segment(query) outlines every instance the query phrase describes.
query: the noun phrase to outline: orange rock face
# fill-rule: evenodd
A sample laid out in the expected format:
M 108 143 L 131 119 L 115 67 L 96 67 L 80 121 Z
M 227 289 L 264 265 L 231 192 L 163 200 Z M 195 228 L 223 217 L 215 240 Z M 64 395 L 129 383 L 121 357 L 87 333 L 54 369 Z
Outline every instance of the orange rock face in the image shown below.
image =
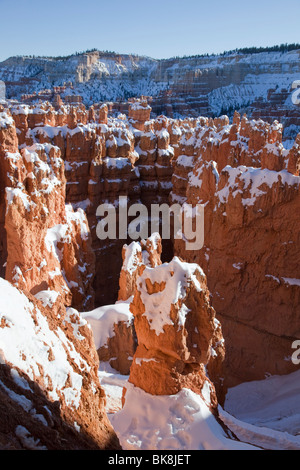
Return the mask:
M 136 349 L 136 345 L 135 332 L 133 322 L 129 323 L 129 324 L 123 321 L 118 321 L 114 326 L 114 333 L 112 337 L 107 338 L 107 345 L 103 346 L 97 350 L 100 361 L 108 362 L 112 368 L 124 375 L 129 375 L 132 362 L 132 359 Z
M 151 109 L 152 108 L 148 105 L 147 100 L 142 100 L 138 99 L 133 101 L 129 104 L 129 120 L 135 129 L 144 130 L 144 125 L 146 121 L 149 121 L 150 117 Z
M 149 393 L 156 395 L 174 394 L 186 386 L 199 394 L 207 380 L 205 368 L 212 374 L 210 378 L 216 385 L 219 400 L 223 401 L 224 393 L 222 386 L 222 363 L 224 359 L 224 344 L 220 324 L 216 319 L 214 309 L 210 306 L 206 278 L 202 270 L 198 265 L 185 263 L 176 257 L 169 263 L 162 264 L 157 256 L 160 251 L 159 237 L 156 236 L 155 247 L 151 239 L 139 245 L 135 243 L 125 249 L 124 263 L 123 268 L 127 266 L 126 277 L 120 276 L 120 291 L 124 296 L 133 294 L 133 299 L 129 307 L 134 316 L 134 326 L 137 337 L 137 347 L 130 370 L 130 382 Z M 217 402 L 214 385 L 210 383 L 213 400 L 215 407 Z M 151 260 L 150 252 L 154 255 L 155 261 Z M 143 252 L 145 245 L 148 249 Z M 130 275 L 132 282 L 128 282 Z
M 124 245 L 122 253 L 123 263 L 120 275 L 118 300 L 126 300 L 135 295 L 137 287 L 137 281 L 142 270 L 145 265 L 152 267 L 158 266 L 162 263 L 161 260 L 162 247 L 161 238 L 158 233 L 154 233 L 151 237 L 145 240 L 141 240 L 140 242 L 133 242 L 129 245 Z
M 64 164 L 58 148 L 47 144 L 36 144 L 15 154 L 5 153 L 4 163 L 8 169 L 7 176 L 10 184 L 6 188 L 6 198 L 7 206 L 5 218 L 5 227 L 7 235 L 7 253 L 6 278 L 15 285 L 34 294 L 48 290 L 58 292 L 64 305 L 85 306 L 93 305 L 93 292 L 91 286 L 93 271 L 94 257 L 91 247 L 90 235 L 86 216 L 80 209 L 76 214 L 71 207 L 65 205 L 65 185 Z
M 105 395 L 99 384 L 98 373 L 99 361 L 91 330 L 75 309 L 65 310 L 69 305 L 86 309 L 93 306 L 94 294 L 92 287 L 95 260 L 91 245 L 91 236 L 86 215 L 82 209 L 74 211 L 71 205 L 66 205 L 66 185 L 65 170 L 60 148 L 49 143 L 38 143 L 30 141 L 30 145 L 18 147 L 18 133 L 9 112 L 2 111 L 0 123 L 1 153 L 1 237 L 3 242 L 1 255 L 5 265 L 6 282 L 0 278 L 1 318 L 0 324 L 1 348 L 1 404 L 0 447 L 15 449 L 97 449 L 121 448 L 105 414 Z M 44 127 L 51 123 L 45 109 L 41 114 Z M 23 119 L 26 114 L 21 114 L 25 131 L 27 121 Z M 34 118 L 29 124 L 34 126 L 38 123 Z M 25 400 L 26 406 L 21 406 Z
M 205 205 L 205 246 L 198 252 L 186 250 L 184 241 L 174 240 L 174 252 L 187 261 L 200 263 L 207 275 L 208 286 L 212 295 L 212 304 L 218 313 L 221 322 L 226 345 L 226 379 L 230 385 L 249 380 L 263 379 L 266 373 L 283 374 L 296 369 L 289 359 L 292 339 L 299 337 L 299 268 L 295 261 L 299 256 L 297 227 L 299 223 L 298 211 L 299 203 L 298 148 L 297 139 L 293 148 L 288 152 L 281 144 L 281 128 L 275 123 L 271 125 L 262 122 L 248 121 L 246 117 L 239 120 L 237 114 L 232 125 L 218 128 L 213 126 L 194 128 L 194 155 L 189 158 L 178 156 L 173 175 L 173 188 L 170 200 Z

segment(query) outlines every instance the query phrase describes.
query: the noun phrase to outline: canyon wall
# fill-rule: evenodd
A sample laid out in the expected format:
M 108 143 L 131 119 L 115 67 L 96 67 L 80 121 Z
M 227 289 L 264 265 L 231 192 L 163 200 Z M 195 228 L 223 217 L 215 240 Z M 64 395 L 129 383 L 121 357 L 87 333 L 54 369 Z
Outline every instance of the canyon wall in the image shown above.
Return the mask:
M 28 127 L 27 115 L 23 114 L 13 119 L 9 109 L 0 108 L 0 154 L 1 166 L 0 195 L 1 275 L 0 365 L 1 405 L 0 444 L 1 449 L 49 450 L 54 449 L 119 449 L 120 445 L 107 417 L 105 409 L 106 398 L 98 377 L 99 360 L 90 328 L 74 308 L 67 311 L 67 307 L 88 308 L 94 306 L 94 291 L 92 285 L 94 274 L 95 257 L 91 244 L 91 237 L 86 215 L 82 209 L 74 210 L 70 204 L 66 204 L 66 186 L 65 167 L 60 148 L 49 143 L 37 143 L 30 139 L 25 144 Z M 29 123 L 43 124 L 43 119 L 54 119 L 37 113 Z
M 203 249 L 192 251 L 187 249 L 184 240 L 162 240 L 162 263 L 171 261 L 174 255 L 189 263 L 197 263 L 205 272 L 212 305 L 221 321 L 226 347 L 225 375 L 229 386 L 241 381 L 262 378 L 267 374 L 283 374 L 295 369 L 291 361 L 291 344 L 299 335 L 299 269 L 297 265 L 299 240 L 299 136 L 290 150 L 285 149 L 282 140 L 283 126 L 276 121 L 269 123 L 259 120 L 251 120 L 236 113 L 231 122 L 227 117 L 174 119 L 163 116 L 151 120 L 151 108 L 145 99 L 128 101 L 128 119 L 123 113 L 114 118 L 108 116 L 108 107 L 62 106 L 56 110 L 48 103 L 36 106 L 14 105 L 1 111 L 1 240 L 2 275 L 16 286 L 48 302 L 58 293 L 65 305 L 86 312 L 94 307 L 114 304 L 120 295 L 126 296 L 130 285 L 124 276 L 125 294 L 119 292 L 119 274 L 121 270 L 123 245 L 132 241 L 125 233 L 115 239 L 99 239 L 97 232 L 101 218 L 96 209 L 103 204 L 110 204 L 121 212 L 124 200 L 134 212 L 136 202 L 142 203 L 149 211 L 154 203 L 205 205 L 205 243 Z

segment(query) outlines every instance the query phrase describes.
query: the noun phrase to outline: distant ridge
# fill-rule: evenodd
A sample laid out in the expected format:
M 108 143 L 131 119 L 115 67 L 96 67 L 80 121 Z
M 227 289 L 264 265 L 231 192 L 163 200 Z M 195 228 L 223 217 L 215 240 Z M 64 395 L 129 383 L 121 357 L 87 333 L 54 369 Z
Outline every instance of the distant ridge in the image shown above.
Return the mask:
M 266 52 L 280 52 L 284 53 L 289 52 L 296 50 L 300 50 L 300 43 L 283 43 L 285 44 L 270 46 L 262 47 L 252 46 L 234 49 L 225 51 L 221 53 L 206 53 L 189 55 L 177 56 L 173 56 L 169 58 L 159 59 L 153 59 L 161 61 L 177 58 L 175 59 L 186 58 L 196 58 L 222 56 L 226 56 L 234 54 L 256 54 Z M 107 50 L 103 51 L 96 48 L 94 48 L 81 51 L 75 51 L 74 53 L 60 56 L 32 55 L 21 55 L 11 56 L 10 58 L 14 57 L 23 58 L 41 59 L 62 60 L 67 60 L 73 57 L 97 52 L 100 54 L 114 56 L 122 56 L 143 57 L 152 58 L 142 54 L 142 55 L 135 53 L 121 53 L 114 51 Z
M 82 102 L 86 106 L 106 102 L 114 103 L 113 112 L 125 112 L 128 98 L 144 96 L 150 97 L 153 116 L 164 115 L 176 118 L 204 116 L 214 117 L 226 114 L 232 119 L 235 110 L 254 119 L 261 118 L 269 123 L 278 120 L 284 124 L 285 136 L 292 141 L 300 130 L 300 106 L 295 106 L 292 102 L 292 84 L 300 78 L 300 44 L 293 43 L 267 47 L 247 47 L 218 54 L 207 54 L 158 60 L 144 56 L 91 49 L 71 55 L 52 58 L 48 57 L 12 57 L 0 63 L 0 80 L 5 81 L 7 98 L 29 103 L 45 100 L 52 102 L 58 92 L 63 102 Z

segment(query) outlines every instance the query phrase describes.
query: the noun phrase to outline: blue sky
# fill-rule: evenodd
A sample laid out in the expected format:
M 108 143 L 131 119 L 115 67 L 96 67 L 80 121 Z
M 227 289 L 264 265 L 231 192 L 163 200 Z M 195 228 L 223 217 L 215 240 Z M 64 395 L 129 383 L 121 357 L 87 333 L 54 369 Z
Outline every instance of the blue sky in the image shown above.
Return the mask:
M 300 42 L 299 26 L 300 0 L 227 0 L 180 0 L 122 0 L 49 0 L 45 2 L 37 0 L 0 0 L 0 61 L 14 55 L 66 55 L 74 52 L 94 48 L 122 53 L 134 53 L 159 59 L 175 56 L 209 53 L 250 46 L 269 46 L 277 44 Z

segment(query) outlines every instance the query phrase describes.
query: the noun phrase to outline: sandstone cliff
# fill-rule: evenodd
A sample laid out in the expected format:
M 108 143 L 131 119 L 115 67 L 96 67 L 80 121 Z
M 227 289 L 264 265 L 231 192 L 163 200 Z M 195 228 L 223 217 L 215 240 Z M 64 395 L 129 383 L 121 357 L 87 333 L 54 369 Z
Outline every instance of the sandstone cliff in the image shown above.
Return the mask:
M 85 214 L 81 208 L 75 212 L 65 201 L 66 185 L 64 165 L 59 148 L 47 143 L 19 147 L 16 127 L 9 111 L 2 109 L 0 122 L 1 164 L 1 237 L 2 243 L 1 260 L 4 264 L 6 280 L 1 279 L 1 322 L 0 335 L 1 357 L 1 402 L 0 447 L 6 449 L 96 449 L 120 448 L 118 440 L 107 418 L 105 410 L 105 395 L 98 380 L 98 366 L 99 362 L 90 327 L 74 309 L 67 312 L 66 306 L 88 307 L 93 305 L 94 296 L 92 286 L 94 271 L 94 254 L 91 248 L 90 232 Z
M 205 245 L 200 252 L 187 251 L 182 241 L 174 239 L 174 252 L 186 260 L 199 263 L 207 274 L 209 288 L 213 295 L 213 305 L 219 314 L 226 343 L 227 378 L 231 384 L 241 381 L 263 378 L 266 372 L 279 375 L 295 369 L 288 359 L 292 340 L 299 336 L 299 268 L 295 261 L 298 257 L 298 232 L 299 182 L 298 161 L 299 157 L 297 140 L 290 151 L 286 151 L 281 141 L 282 132 L 278 123 L 267 124 L 262 121 L 251 121 L 245 117 L 241 118 L 236 114 L 233 123 L 215 121 L 196 127 L 193 133 L 194 151 L 188 162 L 185 156 L 177 159 L 173 177 L 173 187 L 170 200 L 194 205 L 198 203 L 205 204 Z

